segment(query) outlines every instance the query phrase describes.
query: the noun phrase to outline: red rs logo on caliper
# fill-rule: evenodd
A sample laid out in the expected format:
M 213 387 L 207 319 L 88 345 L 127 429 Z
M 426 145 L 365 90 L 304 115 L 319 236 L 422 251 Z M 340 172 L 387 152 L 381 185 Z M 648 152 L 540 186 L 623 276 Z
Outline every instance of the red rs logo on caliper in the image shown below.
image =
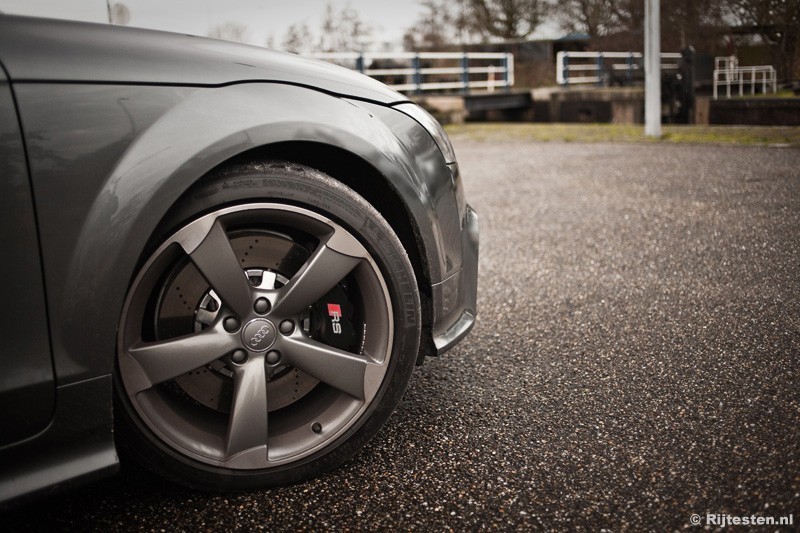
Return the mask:
M 338 334 L 342 334 L 342 328 L 340 323 L 341 313 L 341 308 L 339 304 L 334 304 L 328 303 L 327 305 L 328 313 L 331 318 L 332 327 L 333 333 Z

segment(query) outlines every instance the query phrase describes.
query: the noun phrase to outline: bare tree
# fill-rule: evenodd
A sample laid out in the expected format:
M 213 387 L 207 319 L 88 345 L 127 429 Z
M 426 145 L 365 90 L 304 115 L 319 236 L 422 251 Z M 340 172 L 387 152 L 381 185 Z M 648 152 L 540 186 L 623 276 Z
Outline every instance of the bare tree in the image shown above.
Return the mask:
M 690 45 L 702 48 L 706 47 L 704 43 L 717 40 L 719 30 L 727 27 L 724 17 L 726 10 L 726 0 L 671 0 L 661 3 L 662 44 L 667 49 L 682 49 Z
M 239 42 L 248 42 L 249 33 L 246 26 L 237 22 L 227 21 L 215 26 L 209 30 L 208 35 L 210 37 L 223 40 Z
M 568 31 L 584 31 L 592 38 L 604 35 L 616 27 L 612 9 L 615 0 L 567 0 L 557 4 L 556 8 L 561 26 Z
M 458 44 L 465 44 L 483 40 L 483 33 L 473 13 L 471 0 L 450 0 L 453 5 L 451 17 L 455 34 L 455 39 Z
M 372 36 L 374 32 L 374 28 L 360 17 L 357 11 L 348 3 L 338 14 L 330 2 L 326 6 L 320 27 L 321 33 L 320 38 L 316 42 L 314 49 L 325 52 L 354 51 L 365 51 L 373 42 Z
M 362 20 L 353 6 L 349 3 L 341 11 L 339 17 L 337 30 L 338 38 L 338 51 L 362 51 L 369 47 L 372 43 L 372 38 L 373 30 L 372 26 Z
M 641 50 L 643 45 L 644 0 L 565 0 L 556 8 L 562 27 L 568 30 L 586 32 L 592 39 L 592 46 L 600 46 L 606 49 Z M 726 32 L 730 21 L 726 20 L 727 6 L 732 0 L 662 0 L 660 4 L 662 29 L 661 35 L 662 49 L 672 51 L 680 50 L 690 45 L 694 46 L 699 50 L 713 51 L 717 49 L 722 35 Z
M 453 16 L 450 9 L 449 0 L 422 0 L 420 3 L 424 10 L 413 27 L 407 29 L 403 37 L 405 50 L 417 50 L 421 48 L 440 48 L 452 42 L 454 25 Z
M 413 26 L 406 30 L 403 37 L 404 48 L 408 50 L 414 50 L 422 48 L 439 48 L 449 45 L 465 45 L 471 43 L 486 41 L 486 33 L 477 22 L 471 0 L 418 0 L 423 10 Z
M 644 0 L 610 0 L 609 6 L 614 18 L 615 23 L 618 29 L 626 30 L 635 33 L 639 33 L 642 31 L 644 18 Z
M 798 54 L 800 47 L 800 0 L 730 0 L 731 13 L 739 25 L 747 27 L 753 32 L 758 34 L 773 47 L 773 61 L 782 79 L 791 79 L 800 76 L 800 68 Z
M 282 43 L 282 49 L 289 52 L 296 53 L 302 53 L 311 51 L 313 47 L 313 38 L 310 30 L 307 24 L 304 22 L 290 25 L 285 34 Z
M 318 47 L 318 50 L 324 52 L 334 52 L 336 51 L 338 27 L 337 16 L 332 4 L 329 1 L 326 6 L 321 25 L 321 34 Z
M 471 0 L 472 13 L 480 30 L 490 36 L 504 40 L 516 40 L 523 39 L 531 35 L 544 20 L 551 11 L 551 6 L 547 0 Z

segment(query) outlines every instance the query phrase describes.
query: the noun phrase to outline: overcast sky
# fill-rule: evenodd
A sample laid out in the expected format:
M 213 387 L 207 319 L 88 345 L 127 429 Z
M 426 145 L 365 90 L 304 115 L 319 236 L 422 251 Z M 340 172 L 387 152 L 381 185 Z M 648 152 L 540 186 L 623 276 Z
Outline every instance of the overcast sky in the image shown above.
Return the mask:
M 305 21 L 315 35 L 319 35 L 319 29 L 327 0 L 120 0 L 128 7 L 130 14 L 129 26 L 157 29 L 207 36 L 209 28 L 226 21 L 238 22 L 248 27 L 250 43 L 264 46 L 270 34 L 279 46 L 288 25 Z M 414 23 L 422 9 L 416 0 L 348 0 L 362 18 L 376 29 L 374 36 L 377 42 L 400 41 L 404 31 Z M 106 0 L 0 0 L 0 11 L 5 13 L 41 16 L 98 22 L 108 22 Z M 347 0 L 331 0 L 337 12 L 347 5 Z
M 117 0 L 125 4 L 130 12 L 129 26 L 157 29 L 197 35 L 207 35 L 210 28 L 224 22 L 237 22 L 246 25 L 250 44 L 264 46 L 271 35 L 275 45 L 279 47 L 287 28 L 292 24 L 306 22 L 316 38 L 318 35 L 327 0 Z M 359 14 L 361 18 L 375 29 L 374 36 L 376 46 L 388 41 L 399 47 L 403 32 L 414 24 L 422 10 L 418 0 L 335 0 L 330 0 L 337 13 L 349 3 Z M 5 13 L 40 16 L 97 22 L 108 22 L 106 0 L 0 0 L 0 11 Z M 554 32 L 545 25 L 533 36 L 538 37 L 551 36 Z

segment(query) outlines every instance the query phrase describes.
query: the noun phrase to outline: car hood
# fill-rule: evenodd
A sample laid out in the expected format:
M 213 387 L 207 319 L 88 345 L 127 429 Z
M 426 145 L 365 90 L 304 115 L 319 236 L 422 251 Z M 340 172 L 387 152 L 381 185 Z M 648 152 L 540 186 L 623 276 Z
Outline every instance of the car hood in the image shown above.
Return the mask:
M 0 16 L 0 59 L 13 82 L 67 82 L 215 86 L 246 82 L 269 82 L 301 85 L 335 94 L 387 104 L 408 100 L 405 96 L 368 77 L 338 66 L 289 54 L 241 44 L 188 35 L 99 24 L 14 16 Z

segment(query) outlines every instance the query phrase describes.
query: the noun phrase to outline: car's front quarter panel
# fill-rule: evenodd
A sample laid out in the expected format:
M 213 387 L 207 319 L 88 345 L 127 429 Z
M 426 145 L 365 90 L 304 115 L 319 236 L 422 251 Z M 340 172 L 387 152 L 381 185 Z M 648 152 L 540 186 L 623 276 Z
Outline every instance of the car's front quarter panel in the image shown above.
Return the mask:
M 363 106 L 316 91 L 287 85 L 255 83 L 215 88 L 185 88 L 148 86 L 20 84 L 17 89 L 24 131 L 29 144 L 32 176 L 39 214 L 44 265 L 49 297 L 56 374 L 60 385 L 111 373 L 118 317 L 126 290 L 147 243 L 163 216 L 181 195 L 204 174 L 233 157 L 254 148 L 287 141 L 308 141 L 341 147 L 369 162 L 395 186 L 415 219 L 431 221 L 416 228 L 425 243 L 431 282 L 442 281 L 447 263 L 442 234 L 427 183 L 417 161 L 387 125 Z M 416 146 L 434 155 L 434 142 L 418 127 Z
M 118 184 L 112 183 L 111 177 L 126 152 L 166 113 L 197 89 L 90 85 L 16 84 L 16 90 L 28 149 L 42 245 L 56 373 L 59 385 L 68 384 L 110 373 L 113 351 L 114 314 L 118 313 L 122 294 L 112 289 L 120 283 L 107 283 L 117 277 L 126 285 L 132 265 L 125 248 L 132 248 L 130 221 L 120 223 L 121 208 L 129 213 L 134 201 Z

